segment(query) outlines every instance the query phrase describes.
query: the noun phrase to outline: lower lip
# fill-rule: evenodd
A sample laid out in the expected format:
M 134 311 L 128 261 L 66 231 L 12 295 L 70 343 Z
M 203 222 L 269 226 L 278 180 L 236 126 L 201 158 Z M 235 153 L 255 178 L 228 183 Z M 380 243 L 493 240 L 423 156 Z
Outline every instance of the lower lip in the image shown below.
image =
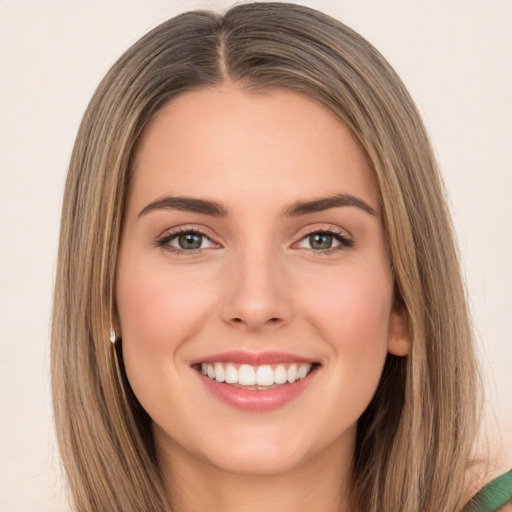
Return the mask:
M 216 397 L 225 403 L 231 406 L 242 410 L 249 411 L 263 412 L 277 409 L 289 403 L 303 393 L 312 381 L 317 372 L 317 368 L 313 368 L 311 372 L 304 378 L 292 383 L 284 384 L 270 389 L 260 390 L 238 388 L 209 378 L 196 371 L 199 377 L 207 389 Z

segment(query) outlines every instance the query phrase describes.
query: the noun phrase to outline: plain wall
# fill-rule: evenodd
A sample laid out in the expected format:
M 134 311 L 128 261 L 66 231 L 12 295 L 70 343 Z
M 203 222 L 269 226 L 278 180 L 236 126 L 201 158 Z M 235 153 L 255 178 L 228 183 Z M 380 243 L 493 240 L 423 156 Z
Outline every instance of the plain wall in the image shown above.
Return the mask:
M 49 393 L 49 325 L 62 193 L 68 161 L 79 121 L 96 85 L 122 51 L 155 25 L 173 15 L 193 8 L 221 9 L 231 3 L 223 1 L 104 1 L 0 0 L 0 510 L 11 512 L 58 512 L 67 510 L 54 440 Z M 366 0 L 315 0 L 299 2 L 323 10 L 359 31 L 383 53 L 400 74 L 418 104 L 431 135 L 449 193 L 460 244 L 488 392 L 488 420 L 495 440 L 497 426 L 512 431 L 512 345 L 510 323 L 512 316 L 512 2 L 508 0 L 432 0 L 428 1 Z

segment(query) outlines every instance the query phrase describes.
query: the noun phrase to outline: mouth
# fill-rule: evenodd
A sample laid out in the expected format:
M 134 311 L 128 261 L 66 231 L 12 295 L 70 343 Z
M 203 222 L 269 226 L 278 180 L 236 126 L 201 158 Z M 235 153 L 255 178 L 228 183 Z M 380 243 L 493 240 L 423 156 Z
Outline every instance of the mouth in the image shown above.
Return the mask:
M 231 362 L 217 362 L 204 362 L 192 366 L 204 376 L 219 383 L 223 383 L 240 389 L 255 390 L 266 390 L 293 383 L 305 378 L 312 370 L 318 366 L 318 363 L 286 363 L 258 365 L 242 364 Z
M 255 354 L 247 352 L 232 352 L 212 356 L 192 363 L 191 365 L 207 390 L 215 397 L 231 406 L 242 410 L 262 412 L 280 408 L 293 400 L 303 393 L 313 381 L 321 365 L 320 363 L 297 356 L 276 352 Z

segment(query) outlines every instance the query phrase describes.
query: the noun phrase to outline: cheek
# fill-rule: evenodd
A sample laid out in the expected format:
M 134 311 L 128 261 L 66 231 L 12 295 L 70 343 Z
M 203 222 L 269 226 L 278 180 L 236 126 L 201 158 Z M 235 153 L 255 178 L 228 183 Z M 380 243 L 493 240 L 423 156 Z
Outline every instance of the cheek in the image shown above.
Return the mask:
M 317 328 L 325 333 L 334 346 L 344 346 L 355 343 L 367 345 L 387 343 L 388 326 L 392 301 L 392 288 L 391 279 L 386 272 L 358 270 L 343 272 L 345 273 L 324 280 L 328 285 L 323 287 L 309 288 L 309 293 L 303 295 L 307 298 L 307 304 L 304 309 L 309 310 L 311 322 L 315 323 Z
M 329 346 L 341 389 L 350 383 L 358 383 L 357 390 L 371 398 L 379 381 L 383 365 L 386 357 L 392 296 L 392 285 L 389 273 L 361 269 L 325 281 L 331 284 L 322 291 L 318 290 L 307 295 L 307 303 L 303 308 L 309 311 L 309 320 Z
M 176 271 L 170 272 L 166 264 L 147 264 L 135 258 L 127 259 L 121 260 L 118 267 L 117 290 L 117 303 L 121 332 L 124 362 L 128 379 L 135 394 L 150 415 L 158 409 L 158 404 L 167 402 L 181 386 L 180 374 L 182 370 L 175 360 L 179 357 L 181 345 L 192 339 L 203 323 L 204 316 L 214 303 L 211 289 L 207 287 L 198 288 L 204 280 L 199 276 L 194 277 L 189 273 Z
M 123 339 L 131 344 L 138 345 L 147 350 L 160 348 L 168 350 L 173 343 L 189 331 L 199 327 L 201 315 L 214 303 L 212 290 L 205 285 L 205 281 L 199 273 L 194 274 L 177 271 L 171 271 L 163 265 L 138 265 L 136 263 L 127 269 L 121 264 L 118 271 L 117 292 L 118 309 Z

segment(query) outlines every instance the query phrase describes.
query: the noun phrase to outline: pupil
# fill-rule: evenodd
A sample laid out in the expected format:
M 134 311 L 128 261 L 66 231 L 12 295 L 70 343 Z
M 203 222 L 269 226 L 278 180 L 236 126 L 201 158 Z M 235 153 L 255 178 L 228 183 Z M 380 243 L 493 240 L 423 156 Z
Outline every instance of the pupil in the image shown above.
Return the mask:
M 312 248 L 315 249 L 327 249 L 331 247 L 332 245 L 332 236 L 324 234 L 317 234 L 310 236 L 310 243 Z
M 197 249 L 201 247 L 202 235 L 190 233 L 179 236 L 179 246 L 183 249 Z

